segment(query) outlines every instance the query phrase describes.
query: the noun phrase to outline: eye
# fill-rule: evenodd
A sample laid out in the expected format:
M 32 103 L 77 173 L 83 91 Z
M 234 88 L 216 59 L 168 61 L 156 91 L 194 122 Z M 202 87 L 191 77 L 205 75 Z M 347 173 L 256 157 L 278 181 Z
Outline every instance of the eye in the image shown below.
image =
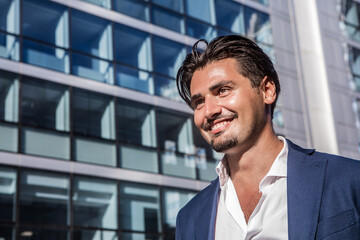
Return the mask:
M 218 89 L 218 95 L 223 96 L 227 95 L 229 93 L 230 89 L 231 88 L 226 87 L 222 87 Z
M 194 100 L 192 104 L 193 108 L 194 109 L 196 110 L 201 108 L 202 107 L 204 103 L 204 99 L 203 98 L 199 98 L 199 99 Z

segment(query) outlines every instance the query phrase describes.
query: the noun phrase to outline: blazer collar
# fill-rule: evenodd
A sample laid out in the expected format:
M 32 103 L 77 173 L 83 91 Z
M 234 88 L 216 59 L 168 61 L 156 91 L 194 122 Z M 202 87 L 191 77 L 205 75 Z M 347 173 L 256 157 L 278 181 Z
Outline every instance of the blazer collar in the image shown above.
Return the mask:
M 287 139 L 289 146 L 287 174 L 288 222 L 289 240 L 302 239 L 315 239 L 317 222 L 318 222 L 321 201 L 323 185 L 327 160 L 322 157 L 324 155 L 314 154 L 315 150 L 313 149 L 303 149 Z

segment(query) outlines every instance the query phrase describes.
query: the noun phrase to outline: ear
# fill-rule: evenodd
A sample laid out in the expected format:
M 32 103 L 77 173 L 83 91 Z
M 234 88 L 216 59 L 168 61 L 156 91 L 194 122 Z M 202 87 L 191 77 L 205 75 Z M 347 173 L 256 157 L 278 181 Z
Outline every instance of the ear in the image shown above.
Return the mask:
M 270 105 L 275 101 L 276 97 L 276 87 L 274 82 L 266 76 L 262 79 L 261 87 L 263 95 L 264 101 L 264 103 Z

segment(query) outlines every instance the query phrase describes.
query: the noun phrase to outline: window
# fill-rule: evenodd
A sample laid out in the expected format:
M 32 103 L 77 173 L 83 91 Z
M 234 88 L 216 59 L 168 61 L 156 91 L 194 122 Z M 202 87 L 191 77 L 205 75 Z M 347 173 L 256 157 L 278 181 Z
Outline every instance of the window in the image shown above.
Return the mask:
M 350 38 L 356 41 L 360 41 L 360 30 L 359 32 L 360 26 L 360 4 L 354 1 L 350 0 L 342 0 L 343 4 L 342 3 L 343 8 L 342 11 L 344 15 L 344 20 L 346 32 L 349 38 Z
M 82 0 L 99 6 L 109 9 L 111 9 L 111 0 Z
M 223 0 L 215 0 L 216 17 L 217 21 L 217 25 L 229 31 L 240 34 L 245 35 L 245 29 L 244 22 L 243 9 L 242 5 L 233 1 Z
M 269 15 L 248 7 L 245 7 L 245 15 L 244 13 L 245 19 L 245 25 L 246 35 L 250 38 L 254 39 L 257 42 L 271 45 L 273 44 L 272 35 L 271 25 L 270 22 Z
M 145 70 L 152 71 L 151 48 L 150 34 L 128 27 L 116 23 L 114 36 L 115 40 L 115 58 L 118 62 L 132 66 L 140 69 Z
M 63 174 L 28 170 L 21 170 L 20 187 L 20 222 L 23 223 L 41 224 L 45 225 L 47 224 L 68 225 L 70 217 L 69 210 L 69 177 Z
M 69 231 L 65 229 L 61 229 L 54 227 L 34 227 L 24 226 L 20 225 L 19 230 L 19 234 L 18 239 L 22 240 L 35 239 L 44 239 L 65 240 L 69 240 Z M 29 235 L 31 235 L 31 238 L 29 238 Z
M 195 162 L 192 129 L 192 121 L 189 117 L 183 116 L 167 111 L 163 111 L 159 110 L 157 113 L 157 128 L 160 147 L 162 150 L 161 159 L 162 169 L 164 174 L 192 178 L 196 178 L 196 167 Z
M 73 193 L 72 200 L 73 198 L 74 212 L 74 225 L 81 227 L 105 228 L 110 229 L 117 229 L 118 226 L 117 221 L 117 185 L 115 181 L 87 177 L 75 176 L 74 178 Z M 115 233 L 111 234 L 115 236 Z
M 157 153 L 155 148 L 156 144 L 155 116 L 154 109 L 147 105 L 126 100 L 118 99 L 117 110 L 117 135 L 120 142 L 120 152 L 119 150 L 121 167 L 138 170 L 154 172 L 158 173 Z
M 0 3 L 0 30 L 10 33 L 18 34 L 19 32 L 19 0 L 1 0 Z
M 121 225 L 121 229 L 125 230 L 145 232 L 146 237 L 148 232 L 153 234 L 161 231 L 160 208 L 160 198 L 158 188 L 144 185 L 129 183 L 121 183 L 120 188 L 120 207 Z M 144 238 L 148 240 L 148 237 Z M 142 239 L 141 237 L 138 239 Z
M 187 19 L 187 34 L 198 39 L 205 39 L 209 41 L 210 41 L 217 36 L 217 34 L 215 28 L 209 25 L 190 19 Z
M 16 213 L 15 209 L 16 209 L 16 185 L 17 174 L 15 169 L 4 167 L 0 167 L 0 180 L 1 184 L 0 193 L 0 220 L 5 221 L 15 221 Z M 1 236 L 1 232 L 2 232 L 0 227 L 0 238 Z
M 152 9 L 152 22 L 162 27 L 181 33 L 185 33 L 184 23 L 183 16 L 179 14 L 165 10 L 165 9 L 159 7 L 153 6 Z
M 18 38 L 9 34 L 0 33 L 0 57 L 16 61 L 19 61 L 19 42 Z
M 190 16 L 192 17 L 211 24 L 215 26 L 215 19 L 214 4 L 213 0 L 196 0 L 198 1 L 190 0 L 186 0 L 185 5 L 186 3 L 186 13 Z
M 114 10 L 119 12 L 141 20 L 149 22 L 150 21 L 149 12 L 149 8 L 147 3 L 141 0 L 114 0 Z
M 81 230 L 75 229 L 73 232 L 73 239 L 80 240 L 118 240 L 118 238 L 115 232 L 113 231 L 109 231 L 100 229 L 94 230 Z
M 181 0 L 152 0 L 152 2 L 156 4 L 166 8 L 171 9 L 177 12 L 182 13 L 184 12 L 183 7 L 183 1 Z
M 154 84 L 152 75 L 148 72 L 139 70 L 133 68 L 120 65 L 116 65 L 116 85 L 123 87 L 150 94 L 154 94 Z
M 360 50 L 356 48 L 350 48 L 349 51 L 349 62 L 351 70 L 353 76 L 353 80 L 355 84 L 355 88 L 359 93 L 360 89 Z

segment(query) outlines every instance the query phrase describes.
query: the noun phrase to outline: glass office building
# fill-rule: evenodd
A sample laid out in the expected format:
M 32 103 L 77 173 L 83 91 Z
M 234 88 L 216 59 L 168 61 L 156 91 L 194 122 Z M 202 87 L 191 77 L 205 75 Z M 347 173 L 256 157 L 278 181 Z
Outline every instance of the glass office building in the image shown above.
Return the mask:
M 200 38 L 210 40 L 217 36 L 234 33 L 250 37 L 256 41 L 273 60 L 278 71 L 284 92 L 275 110 L 273 122 L 276 132 L 289 138 L 303 146 L 323 148 L 318 139 L 324 122 L 317 126 L 313 119 L 321 120 L 311 108 L 314 102 L 306 84 L 316 78 L 307 74 L 305 57 L 298 23 L 297 0 L 288 1 L 247 0 L 0 0 L 0 239 L 11 240 L 43 239 L 90 240 L 157 240 L 174 239 L 176 216 L 179 209 L 216 177 L 214 169 L 222 155 L 213 151 L 203 139 L 192 122 L 192 112 L 178 96 L 175 81 L 176 72 L 191 46 Z M 341 93 L 340 102 L 329 102 L 334 115 L 327 119 L 333 119 L 337 153 L 359 158 L 357 129 L 360 129 L 359 64 L 360 59 L 359 24 L 359 1 L 332 1 L 326 14 L 318 9 L 319 18 L 336 20 L 331 29 L 324 29 L 327 21 L 314 22 L 325 35 L 338 40 L 328 48 L 341 47 L 340 53 L 324 56 L 337 63 L 325 62 L 327 77 L 337 79 L 335 90 L 330 87 L 329 93 Z M 324 141 L 333 137 L 324 135 Z

